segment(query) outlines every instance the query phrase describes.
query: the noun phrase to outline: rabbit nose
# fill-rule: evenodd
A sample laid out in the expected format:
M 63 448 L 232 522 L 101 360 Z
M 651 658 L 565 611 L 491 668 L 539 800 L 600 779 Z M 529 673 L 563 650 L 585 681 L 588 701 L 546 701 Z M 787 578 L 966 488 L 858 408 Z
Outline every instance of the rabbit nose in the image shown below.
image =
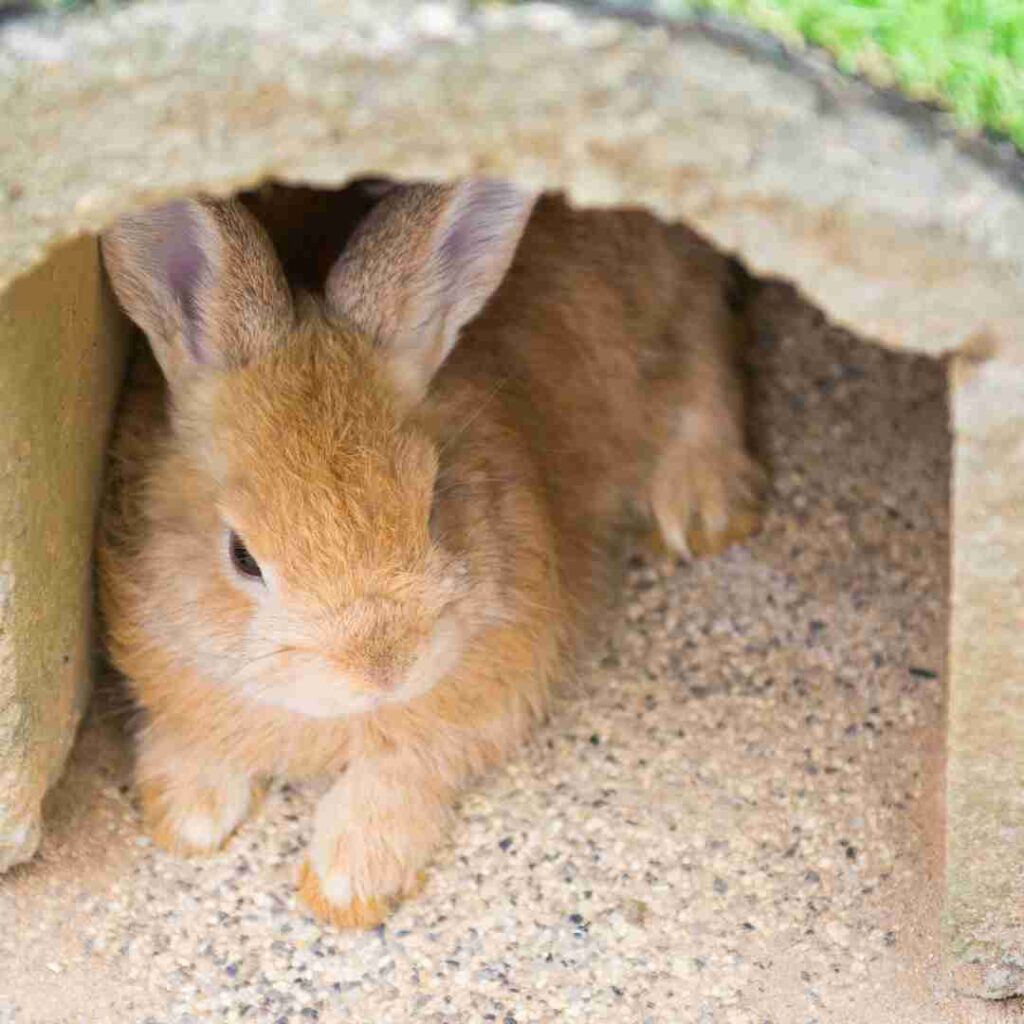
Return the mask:
M 364 650 L 354 651 L 350 649 L 331 657 L 331 661 L 337 670 L 348 680 L 351 687 L 365 693 L 389 693 L 399 687 L 410 666 L 410 658 L 402 652 L 393 649 L 383 650 Z
M 354 689 L 366 693 L 389 693 L 398 688 L 402 681 L 406 665 L 404 659 L 389 656 L 371 657 L 354 657 L 350 654 L 337 656 L 330 659 L 337 670 L 346 678 Z
M 334 648 L 332 659 L 350 680 L 354 687 L 367 693 L 388 693 L 399 688 L 415 662 L 418 650 L 422 642 L 423 626 L 414 609 L 387 598 L 372 595 L 352 606 L 346 634 Z
M 375 692 L 390 692 L 397 688 L 400 674 L 394 665 L 375 664 L 362 667 L 360 674 L 366 685 L 367 690 Z

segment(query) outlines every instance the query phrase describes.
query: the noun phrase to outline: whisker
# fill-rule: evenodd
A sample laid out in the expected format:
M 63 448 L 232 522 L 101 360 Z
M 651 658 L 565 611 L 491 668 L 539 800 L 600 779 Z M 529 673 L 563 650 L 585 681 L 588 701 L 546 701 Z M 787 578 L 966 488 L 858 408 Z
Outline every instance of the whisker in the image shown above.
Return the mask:
M 511 375 L 507 375 L 497 381 L 475 410 L 452 432 L 448 436 L 439 448 L 439 453 L 443 454 L 451 443 L 459 439 L 485 410 L 488 404 L 511 379 Z
M 470 478 L 462 479 L 452 479 L 447 481 L 440 487 L 436 489 L 435 494 L 442 495 L 458 489 L 467 489 L 477 485 L 484 485 L 498 483 L 507 482 L 508 477 L 503 475 L 496 475 L 492 476 L 474 476 Z
M 248 659 L 239 666 L 225 678 L 224 682 L 230 682 L 242 672 L 263 661 L 280 656 L 294 649 L 288 646 L 282 646 Z

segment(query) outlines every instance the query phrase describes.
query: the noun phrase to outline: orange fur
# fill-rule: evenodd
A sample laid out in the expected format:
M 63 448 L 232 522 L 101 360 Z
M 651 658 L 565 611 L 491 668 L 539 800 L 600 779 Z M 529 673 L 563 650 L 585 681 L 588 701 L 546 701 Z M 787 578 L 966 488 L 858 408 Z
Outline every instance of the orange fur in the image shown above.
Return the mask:
M 552 687 L 570 672 L 572 651 L 606 576 L 610 536 L 630 506 L 651 512 L 675 549 L 714 550 L 755 528 L 760 476 L 743 445 L 743 402 L 735 360 L 744 325 L 727 301 L 729 265 L 694 235 L 638 212 L 587 213 L 551 197 L 539 201 L 507 275 L 502 257 L 492 260 L 496 293 L 466 328 L 422 399 L 392 348 L 382 350 L 371 301 L 376 293 L 391 304 L 379 317 L 406 340 L 426 320 L 408 295 L 374 292 L 375 281 L 418 281 L 450 193 L 434 189 L 426 203 L 383 200 L 349 250 L 340 287 L 352 302 L 287 301 L 270 244 L 237 204 L 204 204 L 195 214 L 219 277 L 201 281 L 208 311 L 199 345 L 219 346 L 202 372 L 181 356 L 181 305 L 153 313 L 160 289 L 141 275 L 135 249 L 145 224 L 113 232 L 103 246 L 117 292 L 161 356 L 169 387 L 148 355 L 139 358 L 124 403 L 99 548 L 100 589 L 108 647 L 145 714 L 137 771 L 147 820 L 163 846 L 193 851 L 198 845 L 173 831 L 181 820 L 213 847 L 227 838 L 244 803 L 242 780 L 329 773 L 339 778 L 321 805 L 299 892 L 316 915 L 339 926 L 371 927 L 414 888 L 443 833 L 451 804 L 466 780 L 510 754 L 545 710 Z M 223 554 L 226 521 L 272 575 L 264 591 L 235 578 Z M 406 689 L 454 650 L 453 662 L 421 692 Z M 414 370 L 444 358 L 432 335 Z
M 356 898 L 344 905 L 334 904 L 324 896 L 318 876 L 308 861 L 302 863 L 299 873 L 297 887 L 300 898 L 316 917 L 340 929 L 370 929 L 379 925 L 390 916 L 399 900 L 415 896 L 424 885 L 424 875 L 420 873 L 415 886 L 392 896 L 382 897 Z

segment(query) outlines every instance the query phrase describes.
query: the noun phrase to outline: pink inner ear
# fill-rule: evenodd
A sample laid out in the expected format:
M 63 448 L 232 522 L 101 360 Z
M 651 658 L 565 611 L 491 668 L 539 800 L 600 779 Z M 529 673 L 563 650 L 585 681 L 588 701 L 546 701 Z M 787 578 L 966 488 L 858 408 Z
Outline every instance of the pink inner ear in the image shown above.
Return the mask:
M 475 316 L 500 284 L 511 261 L 535 198 L 532 194 L 499 180 L 482 179 L 465 182 L 458 189 L 449 221 L 435 249 L 435 268 L 442 297 L 451 307 L 459 326 Z
M 458 203 L 454 219 L 440 241 L 437 254 L 438 263 L 449 275 L 462 276 L 477 261 L 491 258 L 494 248 L 501 247 L 504 234 L 507 230 L 510 211 L 516 212 L 518 196 L 510 191 L 505 183 L 480 180 L 463 185 L 463 196 Z
M 204 363 L 201 335 L 203 326 L 198 299 L 198 291 L 207 275 L 209 267 L 207 257 L 201 246 L 198 227 L 187 202 L 172 202 L 162 209 L 161 227 L 156 260 L 171 294 L 179 305 L 182 312 L 184 341 L 192 358 L 199 363 Z
M 474 212 L 471 207 L 468 211 L 462 213 L 448 229 L 441 241 L 437 256 L 438 262 L 442 268 L 449 273 L 454 273 L 473 257 L 475 246 L 487 240 L 480 237 L 480 227 L 471 217 Z

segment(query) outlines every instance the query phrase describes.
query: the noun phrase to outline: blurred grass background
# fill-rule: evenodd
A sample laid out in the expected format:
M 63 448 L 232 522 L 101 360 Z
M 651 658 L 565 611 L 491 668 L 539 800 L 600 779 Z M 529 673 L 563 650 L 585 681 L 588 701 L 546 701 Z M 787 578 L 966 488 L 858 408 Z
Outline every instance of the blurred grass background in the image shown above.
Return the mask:
M 791 43 L 810 42 L 829 51 L 843 70 L 858 73 L 881 86 L 896 86 L 914 98 L 932 101 L 953 111 L 962 125 L 969 128 L 987 127 L 1006 134 L 1024 149 L 1024 0 L 695 0 L 692 6 L 723 12 L 745 19 Z M 690 8 L 677 0 L 661 0 L 656 9 L 675 14 Z
M 676 17 L 697 9 L 712 10 L 744 19 L 795 46 L 810 42 L 830 52 L 843 70 L 858 73 L 880 86 L 897 87 L 914 98 L 927 100 L 951 110 L 966 129 L 989 128 L 1006 135 L 1024 150 L 1024 0 L 607 0 L 613 6 L 636 8 Z M 34 0 L 40 6 L 69 10 L 87 7 L 112 8 L 122 0 Z M 600 0 L 576 0 L 586 7 L 600 7 Z
M 878 86 L 896 88 L 915 99 L 931 102 L 952 112 L 961 126 L 969 130 L 990 129 L 1009 137 L 1024 151 L 1024 0 L 567 0 L 593 10 L 605 5 L 677 18 L 698 10 L 722 13 L 747 22 L 775 36 L 794 49 L 810 43 L 830 53 L 842 71 L 859 74 Z M 515 3 L 527 0 L 474 0 L 478 3 Z

